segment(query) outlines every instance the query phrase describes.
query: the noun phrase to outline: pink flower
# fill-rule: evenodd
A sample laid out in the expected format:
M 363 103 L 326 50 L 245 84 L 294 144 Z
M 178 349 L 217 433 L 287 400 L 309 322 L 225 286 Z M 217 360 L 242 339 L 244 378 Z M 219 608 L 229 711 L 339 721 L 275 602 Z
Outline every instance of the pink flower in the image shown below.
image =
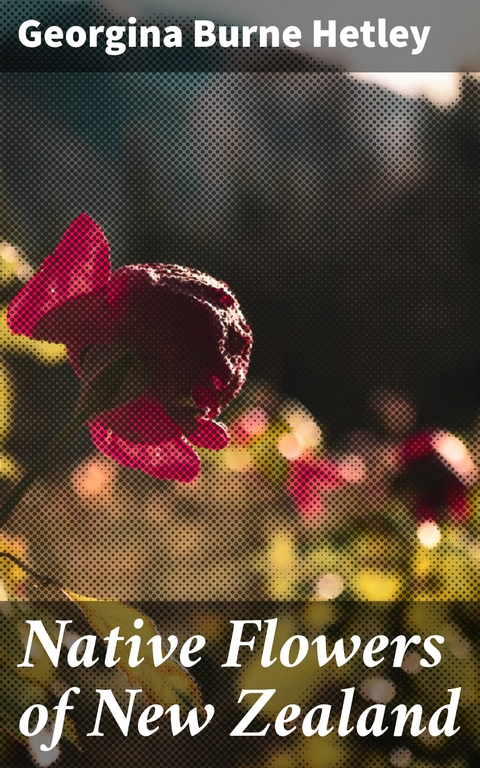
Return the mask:
M 251 333 L 235 298 L 226 285 L 196 270 L 165 264 L 137 264 L 111 272 L 108 243 L 100 227 L 85 214 L 81 214 L 66 231 L 54 252 L 46 258 L 41 268 L 10 303 L 7 323 L 13 332 L 37 339 L 62 343 L 67 346 L 70 363 L 87 388 L 108 365 L 130 349 L 135 355 L 135 371 L 110 407 L 94 416 L 89 423 L 93 442 L 102 453 L 127 467 L 138 469 L 152 476 L 189 482 L 197 476 L 201 462 L 192 445 L 217 450 L 228 445 L 228 435 L 223 425 L 213 420 L 238 392 L 246 379 L 252 340 Z
M 476 473 L 465 446 L 456 437 L 437 430 L 426 430 L 409 436 L 402 444 L 400 451 L 403 468 L 396 484 L 406 491 L 407 499 L 418 522 L 435 522 L 446 517 L 457 523 L 464 523 L 470 517 L 467 494 L 468 488 L 476 478 Z
M 323 496 L 325 491 L 334 489 L 344 486 L 346 482 L 339 469 L 332 461 L 317 459 L 310 457 L 306 459 L 300 459 L 292 461 L 288 483 L 288 489 L 298 510 L 300 516 L 305 523 L 316 523 L 321 519 L 323 512 Z

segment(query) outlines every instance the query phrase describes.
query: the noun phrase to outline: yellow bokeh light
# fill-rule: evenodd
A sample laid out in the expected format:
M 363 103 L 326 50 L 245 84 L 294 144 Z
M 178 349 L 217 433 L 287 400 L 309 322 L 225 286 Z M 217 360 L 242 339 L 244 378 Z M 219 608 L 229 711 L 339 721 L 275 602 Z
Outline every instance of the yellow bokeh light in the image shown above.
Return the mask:
M 4 451 L 0 451 L 0 475 L 11 480 L 18 480 L 21 470 L 20 466 L 17 461 Z
M 276 574 L 269 579 L 267 586 L 267 593 L 270 598 L 276 600 L 291 600 L 295 599 L 295 585 L 292 581 L 291 577 L 283 574 Z
M 22 257 L 17 249 L 12 245 L 6 242 L 0 242 L 0 283 L 7 284 L 15 278 L 25 281 L 33 275 L 33 270 Z
M 295 564 L 295 554 L 293 542 L 288 536 L 280 534 L 273 539 L 270 545 L 269 552 L 269 562 L 272 567 L 279 571 L 291 571 Z
M 237 472 L 244 471 L 252 467 L 252 460 L 249 451 L 246 449 L 230 447 L 222 451 L 222 456 L 225 466 L 229 469 Z
M 21 593 L 22 586 L 26 579 L 26 574 L 22 567 L 8 558 L 0 557 L 0 598 L 3 601 Z M 27 552 L 27 541 L 21 537 L 0 533 L 0 551 L 12 555 L 21 561 L 25 561 Z
M 390 601 L 394 599 L 398 596 L 399 586 L 399 581 L 395 576 L 379 572 L 365 571 L 359 573 L 354 580 L 354 587 L 362 599 L 373 601 Z

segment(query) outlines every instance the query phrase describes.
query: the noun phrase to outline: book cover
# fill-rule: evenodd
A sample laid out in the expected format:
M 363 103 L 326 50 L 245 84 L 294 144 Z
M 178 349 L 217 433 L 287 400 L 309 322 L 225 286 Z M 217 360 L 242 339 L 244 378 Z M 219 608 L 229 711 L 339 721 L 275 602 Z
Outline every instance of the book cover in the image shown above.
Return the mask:
M 1 330 L 0 337 L 0 590 L 0 750 L 5 765 L 86 766 L 112 759 L 120 766 L 232 765 L 278 768 L 474 766 L 480 751 L 478 625 L 480 542 L 477 483 L 479 461 L 478 250 L 479 83 L 476 75 L 478 11 L 466 2 L 453 9 L 418 4 L 301 4 L 295 9 L 268 2 L 239 8 L 217 5 L 24 0 L 0 3 L 2 76 L 0 247 Z

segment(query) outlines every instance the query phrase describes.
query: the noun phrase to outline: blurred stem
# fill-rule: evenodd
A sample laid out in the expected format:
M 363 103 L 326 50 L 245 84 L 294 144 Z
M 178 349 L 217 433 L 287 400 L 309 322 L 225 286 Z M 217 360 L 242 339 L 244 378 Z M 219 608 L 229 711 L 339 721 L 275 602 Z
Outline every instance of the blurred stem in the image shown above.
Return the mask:
M 62 431 L 46 449 L 35 464 L 9 493 L 0 507 L 0 527 L 4 525 L 18 504 L 35 481 L 53 462 L 63 449 L 84 425 L 98 414 L 111 408 L 115 402 L 114 398 L 127 380 L 135 364 L 135 358 L 132 352 L 127 351 L 117 359 L 105 366 L 86 391 L 80 402 L 80 406 L 75 417 Z
M 54 586 L 61 587 L 60 583 L 54 579 L 40 574 L 11 553 L 0 551 L 0 558 L 6 558 L 22 569 L 26 573 L 33 577 L 45 587 Z
M 41 474 L 57 457 L 63 449 L 86 422 L 86 417 L 82 410 L 64 429 L 50 445 L 49 445 L 35 465 L 26 473 L 7 496 L 0 508 L 0 526 L 4 525 L 19 502 L 34 482 Z

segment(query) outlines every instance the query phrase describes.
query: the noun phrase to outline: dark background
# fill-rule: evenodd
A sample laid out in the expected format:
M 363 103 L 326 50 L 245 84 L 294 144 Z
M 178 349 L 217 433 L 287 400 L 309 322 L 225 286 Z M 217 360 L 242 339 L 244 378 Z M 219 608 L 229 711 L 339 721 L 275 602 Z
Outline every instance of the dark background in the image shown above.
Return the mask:
M 341 73 L 68 73 L 12 73 L 3 75 L 2 188 L 0 219 L 2 238 L 18 247 L 35 268 L 54 247 L 66 227 L 83 209 L 96 219 L 108 234 L 114 264 L 160 261 L 192 265 L 226 281 L 236 291 L 256 337 L 251 370 L 308 407 L 336 442 L 354 427 L 376 427 L 371 398 L 384 389 L 411 399 L 421 423 L 463 430 L 473 423 L 479 404 L 478 357 L 479 92 L 476 79 L 462 75 L 461 97 L 449 107 L 436 107 L 426 100 L 406 98 Z M 73 398 L 77 387 L 73 374 L 66 368 L 62 385 L 52 388 L 42 366 L 40 396 L 37 374 L 27 375 L 36 389 L 35 410 Z M 24 451 L 32 452 L 37 435 L 34 431 Z M 3 291 L 5 301 L 19 288 L 16 284 Z

